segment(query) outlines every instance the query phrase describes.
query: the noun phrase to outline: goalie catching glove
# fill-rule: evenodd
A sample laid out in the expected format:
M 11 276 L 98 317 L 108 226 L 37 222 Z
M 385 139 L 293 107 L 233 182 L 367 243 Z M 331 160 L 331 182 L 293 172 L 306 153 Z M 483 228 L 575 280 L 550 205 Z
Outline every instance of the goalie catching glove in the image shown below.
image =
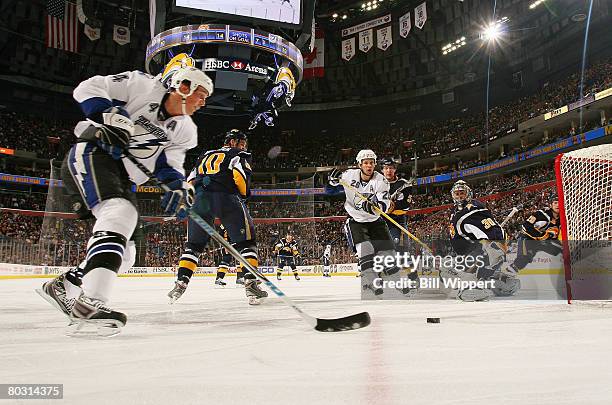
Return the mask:
M 125 150 L 129 144 L 130 139 L 134 132 L 134 125 L 129 116 L 126 110 L 120 107 L 112 107 L 102 112 L 102 125 L 96 128 L 95 136 L 97 139 L 98 146 L 108 153 L 116 160 L 120 159 Z
M 176 216 L 177 220 L 184 220 L 188 215 L 188 211 L 193 205 L 195 198 L 195 191 L 193 186 L 187 182 L 186 182 L 181 179 L 178 179 L 166 184 L 171 189 L 165 193 L 161 201 L 161 206 L 165 214 L 172 216 Z

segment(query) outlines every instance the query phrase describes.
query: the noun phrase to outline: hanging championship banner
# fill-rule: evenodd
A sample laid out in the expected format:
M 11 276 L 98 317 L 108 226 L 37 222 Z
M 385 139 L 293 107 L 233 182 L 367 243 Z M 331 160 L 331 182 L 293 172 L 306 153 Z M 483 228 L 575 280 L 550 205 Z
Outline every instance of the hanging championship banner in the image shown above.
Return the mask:
M 371 28 L 375 28 L 375 27 L 386 24 L 391 22 L 391 14 L 386 14 L 388 15 L 382 16 L 377 18 L 363 23 L 352 27 L 347 28 L 342 30 L 342 37 L 346 37 L 358 32 Z
M 347 60 L 345 61 L 350 61 L 355 54 L 355 37 L 348 39 L 342 41 L 342 59 Z
M 425 24 L 427 19 L 426 4 L 424 1 L 423 3 L 416 7 L 415 10 L 415 26 L 420 29 L 422 29 Z
M 411 22 L 411 17 L 410 12 L 409 12 L 399 18 L 400 35 L 402 38 L 406 38 L 410 32 L 412 27 Z
M 100 37 L 100 32 L 101 32 L 100 28 L 94 28 L 90 26 L 86 23 L 84 26 L 84 34 L 92 41 L 98 40 Z
M 124 45 L 130 42 L 130 31 L 128 27 L 114 25 L 113 34 L 113 40 L 120 45 Z
M 388 26 L 377 30 L 377 48 L 378 48 L 384 51 L 387 50 L 392 43 L 392 30 L 391 26 Z
M 364 52 L 367 53 L 373 46 L 373 29 L 369 29 L 364 31 L 359 32 L 359 49 Z

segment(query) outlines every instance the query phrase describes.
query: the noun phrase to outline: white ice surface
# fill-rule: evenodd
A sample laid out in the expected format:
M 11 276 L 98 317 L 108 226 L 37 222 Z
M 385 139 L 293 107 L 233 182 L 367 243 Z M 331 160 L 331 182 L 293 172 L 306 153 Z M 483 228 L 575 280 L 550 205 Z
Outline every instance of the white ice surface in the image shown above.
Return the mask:
M 166 294 L 173 282 L 170 278 L 120 278 L 115 286 L 113 307 L 128 313 L 128 323 L 121 335 L 108 339 L 69 338 L 64 335 L 67 320 L 33 291 L 45 280 L 0 280 L 0 383 L 64 383 L 64 398 L 51 404 L 379 404 L 533 404 L 546 405 L 612 404 L 612 309 L 569 306 L 560 302 L 507 302 L 465 303 L 454 301 L 359 301 L 358 279 L 351 277 L 320 278 L 304 277 L 300 283 L 286 276 L 278 285 L 308 312 L 319 317 L 341 316 L 366 310 L 372 315 L 372 325 L 362 330 L 338 333 L 314 332 L 277 298 L 271 298 L 261 307 L 248 307 L 241 289 L 213 289 L 213 278 L 195 278 L 183 298 L 173 306 L 167 305 Z M 425 317 L 441 317 L 441 324 L 426 324 Z M 41 401 L 12 402 L 0 399 L 0 405 L 12 403 L 34 404 Z

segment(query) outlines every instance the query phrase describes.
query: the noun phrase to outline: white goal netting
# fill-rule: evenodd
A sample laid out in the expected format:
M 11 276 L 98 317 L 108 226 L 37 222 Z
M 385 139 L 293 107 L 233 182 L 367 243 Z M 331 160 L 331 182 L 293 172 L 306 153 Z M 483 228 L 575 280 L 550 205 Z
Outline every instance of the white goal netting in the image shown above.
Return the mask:
M 606 144 L 582 149 L 559 155 L 556 161 L 557 186 L 559 197 L 562 237 L 564 241 L 564 261 L 568 292 L 568 301 L 577 300 L 612 300 L 612 145 Z

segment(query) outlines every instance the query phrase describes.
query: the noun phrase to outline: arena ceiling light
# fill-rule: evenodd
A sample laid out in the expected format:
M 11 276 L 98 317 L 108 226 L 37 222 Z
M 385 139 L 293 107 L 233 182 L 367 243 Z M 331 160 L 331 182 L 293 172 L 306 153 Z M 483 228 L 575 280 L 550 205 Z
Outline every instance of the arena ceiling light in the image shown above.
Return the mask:
M 537 7 L 541 4 L 545 2 L 547 0 L 536 0 L 536 1 L 530 4 L 529 9 L 533 9 Z
M 463 37 L 459 38 L 452 42 L 442 47 L 442 55 L 446 55 L 455 51 L 466 45 L 466 37 L 462 36 Z
M 498 40 L 503 33 L 505 28 L 505 24 L 509 21 L 508 17 L 503 17 L 503 18 L 494 22 L 489 24 L 488 26 L 484 28 L 480 35 L 480 38 L 485 41 L 492 42 Z
M 370 11 L 378 8 L 378 3 L 379 1 L 374 0 L 372 1 L 365 2 L 361 4 L 361 9 L 365 11 Z

